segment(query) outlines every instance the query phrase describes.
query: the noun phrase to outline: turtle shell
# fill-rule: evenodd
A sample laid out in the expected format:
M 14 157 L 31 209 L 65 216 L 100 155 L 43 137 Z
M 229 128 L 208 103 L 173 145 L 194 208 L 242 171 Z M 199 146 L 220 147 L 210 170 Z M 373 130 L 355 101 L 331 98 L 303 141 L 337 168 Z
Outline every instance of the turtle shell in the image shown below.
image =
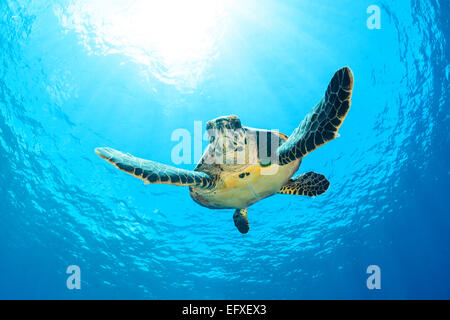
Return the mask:
M 262 199 L 277 193 L 282 186 L 286 184 L 299 167 L 301 158 L 286 165 L 280 166 L 274 160 L 277 148 L 288 139 L 287 135 L 278 132 L 241 126 L 240 121 L 235 115 L 216 119 L 208 122 L 207 127 L 210 142 L 205 151 L 202 158 L 194 170 L 208 174 L 215 181 L 213 189 L 204 189 L 190 186 L 190 194 L 192 199 L 202 206 L 215 209 L 224 208 L 245 208 Z

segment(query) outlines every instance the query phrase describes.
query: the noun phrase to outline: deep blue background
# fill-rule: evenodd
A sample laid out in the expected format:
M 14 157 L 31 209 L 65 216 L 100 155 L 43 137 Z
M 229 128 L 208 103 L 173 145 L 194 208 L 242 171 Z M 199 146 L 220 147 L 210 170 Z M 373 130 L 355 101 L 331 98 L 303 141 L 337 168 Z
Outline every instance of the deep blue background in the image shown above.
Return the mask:
M 199 1 L 181 9 L 171 2 L 170 7 L 136 1 L 0 1 L 0 298 L 47 298 L 68 299 L 90 298 L 194 299 L 291 299 L 314 298 L 375 299 L 450 298 L 449 127 L 449 1 L 440 1 L 294 1 L 228 1 L 212 9 Z M 355 80 L 352 107 L 337 139 L 307 156 L 298 172 L 315 171 L 326 175 L 332 185 L 325 195 L 311 199 L 298 196 L 273 196 L 249 208 L 251 231 L 243 236 L 234 228 L 231 210 L 210 210 L 194 204 L 185 188 L 162 185 L 144 186 L 141 181 L 122 173 L 95 156 L 94 147 L 109 146 L 145 158 L 171 164 L 171 151 L 178 142 L 170 140 L 173 131 L 182 127 L 193 133 L 194 121 L 206 121 L 221 115 L 237 114 L 246 126 L 277 129 L 289 135 L 321 97 L 334 71 L 347 64 L 353 69 Z M 366 287 L 366 267 L 373 264 L 381 267 L 382 290 L 369 291 Z M 66 289 L 66 267 L 73 264 L 81 267 L 82 287 L 80 291 Z M 366 8 L 373 3 L 381 8 L 381 30 L 368 30 Z M 196 163 L 192 163 L 180 165 L 191 170 Z

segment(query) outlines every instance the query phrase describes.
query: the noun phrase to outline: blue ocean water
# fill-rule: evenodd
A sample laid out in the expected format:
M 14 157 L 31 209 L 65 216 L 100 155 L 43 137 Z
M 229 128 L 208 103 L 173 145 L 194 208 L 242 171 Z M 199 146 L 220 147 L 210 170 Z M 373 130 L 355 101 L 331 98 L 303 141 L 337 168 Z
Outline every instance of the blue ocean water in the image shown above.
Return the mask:
M 180 1 L 58 0 L 54 1 L 0 0 L 0 274 L 0 298 L 57 299 L 450 299 L 449 124 L 449 25 L 450 5 L 449 1 L 372 1 L 328 0 L 316 1 Z M 172 165 L 173 131 L 183 128 L 190 132 L 194 149 L 194 127 L 220 115 L 237 114 L 245 126 L 280 130 L 289 135 L 323 94 L 334 71 L 345 65 L 351 66 L 355 78 L 352 107 L 340 131 L 341 136 L 304 158 L 299 172 L 315 171 L 323 174 L 332 182 L 329 190 L 319 197 L 273 196 L 249 207 L 250 232 L 243 236 L 234 227 L 231 210 L 210 210 L 193 203 L 186 188 L 164 185 L 148 185 L 115 169 L 94 154 L 94 147 L 108 146 L 148 159 Z M 66 286 L 68 265 L 81 267 L 81 290 L 69 290 Z M 381 290 L 369 290 L 366 285 L 368 265 L 381 267 Z M 369 5 L 380 7 L 380 29 L 368 29 Z M 190 162 L 177 166 L 193 170 L 196 159 L 193 149 Z

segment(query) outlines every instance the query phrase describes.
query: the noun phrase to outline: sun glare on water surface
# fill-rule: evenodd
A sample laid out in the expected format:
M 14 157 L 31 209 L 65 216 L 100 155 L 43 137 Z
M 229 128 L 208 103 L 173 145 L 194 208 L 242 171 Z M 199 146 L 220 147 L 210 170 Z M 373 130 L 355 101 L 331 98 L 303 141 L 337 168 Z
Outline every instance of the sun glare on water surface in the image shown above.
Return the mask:
M 145 66 L 146 70 L 161 81 L 174 85 L 180 89 L 194 89 L 202 79 L 206 69 L 211 61 L 217 54 L 218 41 L 223 33 L 225 12 L 223 2 L 211 0 L 194 0 L 190 1 L 176 0 L 153 1 L 145 0 L 124 1 L 114 0 L 87 0 L 73 2 L 66 6 L 55 6 L 54 11 L 64 29 L 68 31 L 75 31 L 91 54 L 104 55 L 117 53 L 126 55 L 134 61 Z

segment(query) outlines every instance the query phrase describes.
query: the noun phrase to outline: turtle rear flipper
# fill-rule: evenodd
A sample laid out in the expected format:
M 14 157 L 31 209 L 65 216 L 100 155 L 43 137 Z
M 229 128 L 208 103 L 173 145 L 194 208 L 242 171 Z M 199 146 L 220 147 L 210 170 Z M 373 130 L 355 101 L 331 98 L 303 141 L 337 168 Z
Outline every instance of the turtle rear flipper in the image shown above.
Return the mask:
M 236 209 L 234 214 L 233 215 L 234 224 L 240 232 L 244 234 L 248 233 L 249 229 L 250 229 L 248 217 L 247 216 L 248 208 L 243 208 L 245 209 Z
M 100 157 L 111 163 L 117 168 L 138 178 L 143 180 L 147 183 L 168 184 L 180 186 L 192 186 L 204 188 L 209 188 L 213 186 L 213 181 L 210 176 L 206 173 L 181 169 L 155 162 L 148 160 L 138 158 L 107 147 L 103 147 L 101 148 L 96 148 L 95 151 Z
M 322 174 L 318 174 L 313 172 L 308 172 L 299 176 L 298 178 L 289 180 L 287 184 L 282 187 L 278 193 L 281 194 L 299 195 L 303 195 L 313 197 L 322 194 L 328 190 L 330 183 Z
M 278 149 L 278 159 L 280 165 L 284 165 L 305 156 L 320 146 L 332 140 L 338 136 L 338 131 L 344 120 L 350 108 L 353 85 L 353 76 L 350 68 L 344 67 L 336 72 L 330 82 L 323 98 L 311 111 L 294 131 L 286 142 L 281 145 Z

